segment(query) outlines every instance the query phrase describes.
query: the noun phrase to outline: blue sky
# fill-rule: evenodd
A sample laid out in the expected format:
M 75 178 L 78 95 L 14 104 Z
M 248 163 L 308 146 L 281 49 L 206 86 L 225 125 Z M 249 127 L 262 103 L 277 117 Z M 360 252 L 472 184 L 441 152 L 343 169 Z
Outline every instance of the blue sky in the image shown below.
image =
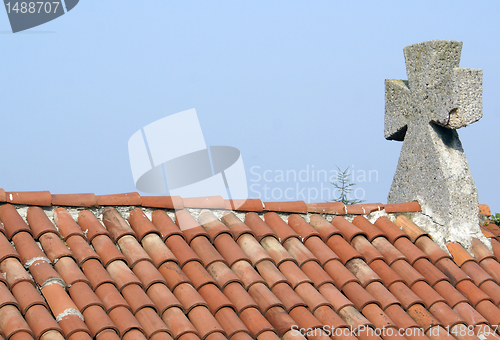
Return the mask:
M 146 125 L 171 114 L 196 107 L 206 145 L 228 145 L 240 149 L 246 170 L 250 196 L 270 200 L 287 200 L 283 192 L 290 187 L 289 197 L 308 200 L 308 188 L 332 188 L 328 182 L 312 180 L 312 169 L 327 171 L 350 166 L 355 172 L 359 198 L 372 202 L 386 202 L 402 144 L 385 140 L 383 134 L 384 108 L 384 78 L 406 79 L 403 46 L 433 39 L 460 40 L 464 42 L 460 67 L 483 68 L 483 119 L 458 131 L 479 193 L 480 202 L 489 204 L 494 212 L 500 212 L 497 194 L 500 188 L 497 133 L 500 122 L 500 101 L 497 94 L 500 88 L 498 17 L 500 2 L 436 1 L 407 2 L 259 1 L 102 1 L 82 0 L 71 12 L 51 22 L 24 32 L 11 34 L 6 11 L 0 11 L 1 65 L 0 120 L 2 144 L 0 158 L 0 186 L 8 191 L 49 190 L 53 193 L 92 192 L 102 194 L 136 191 L 129 163 L 127 144 L 132 134 Z M 279 172 L 309 172 L 308 181 L 279 180 Z M 328 199 L 311 191 L 310 201 L 324 201 Z M 269 182 L 259 179 L 267 169 Z

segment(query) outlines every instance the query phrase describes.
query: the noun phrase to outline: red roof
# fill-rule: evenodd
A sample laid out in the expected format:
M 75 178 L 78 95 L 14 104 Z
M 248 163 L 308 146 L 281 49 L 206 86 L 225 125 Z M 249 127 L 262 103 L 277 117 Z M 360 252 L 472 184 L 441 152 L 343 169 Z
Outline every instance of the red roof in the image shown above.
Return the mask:
M 333 331 L 332 339 L 475 339 L 498 338 L 494 331 L 500 322 L 500 262 L 478 239 L 474 241 L 471 250 L 473 257 L 458 244 L 448 244 L 451 256 L 436 245 L 431 238 L 400 212 L 419 211 L 417 202 L 390 205 L 374 204 L 347 206 L 336 203 L 307 204 L 303 202 L 265 203 L 251 199 L 240 209 L 250 211 L 244 214 L 227 210 L 230 203 L 219 198 L 183 199 L 176 197 L 143 197 L 136 193 L 104 196 L 84 195 L 52 195 L 48 192 L 30 193 L 7 193 L 3 197 L 9 202 L 0 205 L 0 271 L 0 339 L 100 339 L 174 339 L 185 340 L 208 339 L 259 340 L 304 338 L 296 331 L 302 329 L 308 339 L 326 339 L 328 335 L 318 330 Z M 493 224 L 485 226 L 485 235 L 498 235 Z M 173 210 L 172 200 L 182 200 L 185 209 Z M 385 210 L 396 224 L 381 212 L 368 216 L 373 224 L 364 216 L 378 210 Z M 493 239 L 493 251 L 500 249 L 500 244 Z

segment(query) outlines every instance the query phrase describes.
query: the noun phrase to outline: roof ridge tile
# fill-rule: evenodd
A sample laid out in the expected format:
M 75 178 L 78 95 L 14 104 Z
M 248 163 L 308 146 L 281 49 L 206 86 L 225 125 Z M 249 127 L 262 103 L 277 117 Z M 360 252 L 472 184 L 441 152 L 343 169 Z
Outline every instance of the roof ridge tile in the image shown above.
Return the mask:
M 346 209 L 344 203 L 340 202 L 326 202 L 324 203 L 306 203 L 307 212 L 309 213 L 332 214 L 338 214 L 342 215 L 346 213 Z
M 347 205 L 345 207 L 345 214 L 354 215 L 367 215 L 371 213 L 376 211 L 380 211 L 384 209 L 384 205 L 381 203 L 363 203 L 359 204 Z
M 52 205 L 57 206 L 63 206 L 86 207 L 92 207 L 97 206 L 97 197 L 92 193 L 82 193 L 78 194 L 51 194 L 51 201 Z
M 147 196 L 141 195 L 141 205 L 144 207 L 157 208 L 172 209 L 184 209 L 183 199 L 179 196 Z
M 282 212 L 295 213 L 307 213 L 308 211 L 306 204 L 304 201 L 286 201 L 284 202 L 263 202 L 264 206 L 263 210 L 266 211 Z
M 264 206 L 263 202 L 259 199 L 251 198 L 247 198 L 249 199 L 236 199 L 224 200 L 226 210 L 248 211 L 249 212 L 262 212 L 264 208 Z
M 396 213 L 415 212 L 421 212 L 421 208 L 420 204 L 416 201 L 412 201 L 410 202 L 386 204 L 385 203 L 384 208 L 386 213 Z
M 183 198 L 184 209 L 185 208 L 208 209 L 214 209 L 225 210 L 225 203 L 222 196 L 207 196 L 205 197 L 195 197 Z
M 142 200 L 140 195 L 136 192 L 130 192 L 128 193 L 115 194 L 103 195 L 97 195 L 96 197 L 98 206 L 137 206 L 142 204 Z
M 6 202 L 13 204 L 30 205 L 51 206 L 52 198 L 50 191 L 19 191 L 17 192 L 6 192 Z

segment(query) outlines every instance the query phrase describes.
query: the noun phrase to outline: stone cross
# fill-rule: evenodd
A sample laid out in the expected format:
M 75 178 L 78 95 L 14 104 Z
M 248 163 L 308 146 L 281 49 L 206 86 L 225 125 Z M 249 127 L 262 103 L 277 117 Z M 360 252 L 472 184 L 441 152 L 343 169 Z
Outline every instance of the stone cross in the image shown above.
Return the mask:
M 426 228 L 437 243 L 442 245 L 448 241 L 458 241 L 468 248 L 472 237 L 482 236 L 479 228 L 477 191 L 460 141 L 456 129 L 466 126 L 479 120 L 482 116 L 482 70 L 459 68 L 462 42 L 456 41 L 435 40 L 406 46 L 404 50 L 408 80 L 400 80 L 386 79 L 385 84 L 385 139 L 403 141 L 400 157 L 388 198 L 389 203 L 407 202 L 415 200 L 419 202 L 422 208 L 422 213 L 431 219 Z

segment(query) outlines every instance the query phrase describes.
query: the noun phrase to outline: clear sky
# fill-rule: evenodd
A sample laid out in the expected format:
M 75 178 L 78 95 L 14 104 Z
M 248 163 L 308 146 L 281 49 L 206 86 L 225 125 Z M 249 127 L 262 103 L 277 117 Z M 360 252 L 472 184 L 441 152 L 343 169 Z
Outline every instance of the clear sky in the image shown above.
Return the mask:
M 402 49 L 407 45 L 433 39 L 463 40 L 461 67 L 480 68 L 484 70 L 483 119 L 458 131 L 478 190 L 480 203 L 489 204 L 493 212 L 500 212 L 498 169 L 498 132 L 500 114 L 500 40 L 498 24 L 500 1 L 341 1 L 176 1 L 82 0 L 72 11 L 53 21 L 24 32 L 12 34 L 6 12 L 0 10 L 0 103 L 0 187 L 8 191 L 49 190 L 53 193 L 91 192 L 101 194 L 136 191 L 130 167 L 127 143 L 135 131 L 163 117 L 192 108 L 196 109 L 207 145 L 228 145 L 240 149 L 246 171 L 250 196 L 270 201 L 297 199 L 325 202 L 333 188 L 324 178 L 312 178 L 313 173 L 349 167 L 354 170 L 358 197 L 370 202 L 386 202 L 402 143 L 384 140 L 384 78 L 407 79 Z M 302 170 L 302 179 L 280 177 L 280 171 L 299 174 Z

